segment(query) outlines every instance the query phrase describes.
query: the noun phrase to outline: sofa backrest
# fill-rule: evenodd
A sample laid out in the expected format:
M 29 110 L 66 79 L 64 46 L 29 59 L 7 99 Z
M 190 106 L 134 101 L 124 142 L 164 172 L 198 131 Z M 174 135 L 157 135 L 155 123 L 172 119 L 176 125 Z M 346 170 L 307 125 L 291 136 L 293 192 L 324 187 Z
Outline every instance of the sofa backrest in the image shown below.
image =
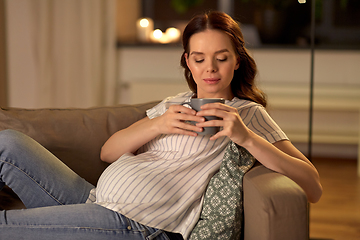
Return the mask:
M 100 151 L 102 146 L 109 137 L 114 133 L 119 130 L 127 127 L 136 121 L 146 116 L 145 111 L 153 106 L 158 102 L 151 102 L 137 105 L 119 105 L 107 107 L 98 107 L 83 109 L 78 108 L 62 109 L 37 109 L 3 108 L 0 109 L 0 130 L 13 129 L 25 133 L 37 141 L 50 151 L 77 173 L 91 183 L 95 185 L 100 175 L 108 165 L 100 160 Z

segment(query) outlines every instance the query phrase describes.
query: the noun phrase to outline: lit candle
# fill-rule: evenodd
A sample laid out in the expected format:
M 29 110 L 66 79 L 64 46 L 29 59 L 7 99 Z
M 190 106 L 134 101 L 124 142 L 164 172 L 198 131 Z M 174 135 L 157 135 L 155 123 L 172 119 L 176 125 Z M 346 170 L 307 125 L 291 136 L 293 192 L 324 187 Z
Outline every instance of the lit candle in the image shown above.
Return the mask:
M 151 40 L 154 42 L 165 44 L 170 42 L 169 39 L 170 38 L 159 29 L 155 29 L 157 30 L 154 30 L 151 36 Z
M 155 40 L 157 40 L 161 38 L 163 34 L 163 32 L 159 29 L 155 29 L 157 30 L 154 30 L 152 35 Z
M 176 28 L 172 27 L 173 28 L 168 28 L 165 33 L 168 37 L 170 42 L 175 42 L 179 41 L 181 33 L 179 32 L 181 31 Z
M 150 40 L 150 36 L 152 33 L 154 27 L 153 20 L 149 18 L 143 18 L 138 20 L 136 25 L 137 29 L 137 36 L 139 41 L 143 42 L 147 42 Z

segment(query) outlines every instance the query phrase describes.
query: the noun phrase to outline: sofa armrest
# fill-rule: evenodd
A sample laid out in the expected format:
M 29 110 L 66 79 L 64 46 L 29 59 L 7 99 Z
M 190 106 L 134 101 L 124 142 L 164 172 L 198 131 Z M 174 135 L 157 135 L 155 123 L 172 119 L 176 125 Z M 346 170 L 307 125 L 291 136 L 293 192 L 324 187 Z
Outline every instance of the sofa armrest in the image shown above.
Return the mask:
M 308 239 L 309 235 L 308 224 L 308 204 L 306 196 L 302 189 L 294 182 L 285 176 L 268 169 L 261 165 L 253 168 L 245 174 L 243 181 L 244 201 L 244 236 L 245 240 L 273 240 L 290 239 L 294 240 L 301 239 Z

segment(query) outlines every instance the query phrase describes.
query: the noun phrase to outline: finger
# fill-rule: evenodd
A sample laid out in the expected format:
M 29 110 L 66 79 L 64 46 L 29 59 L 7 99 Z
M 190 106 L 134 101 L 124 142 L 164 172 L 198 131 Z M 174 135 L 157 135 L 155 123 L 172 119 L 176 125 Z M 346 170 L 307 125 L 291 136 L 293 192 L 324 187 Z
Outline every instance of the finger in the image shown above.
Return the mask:
M 180 105 L 171 105 L 168 110 L 168 111 L 180 113 L 185 113 L 191 115 L 196 115 L 196 111 L 190 108 Z
M 180 134 L 184 135 L 197 136 L 197 133 L 195 132 L 202 132 L 203 130 L 203 128 L 193 125 L 186 123 L 182 123 L 184 124 L 180 124 L 172 129 L 171 133 Z
M 207 127 L 220 127 L 224 125 L 224 124 L 223 120 L 211 120 L 207 121 L 199 123 L 196 124 L 197 127 L 202 127 L 200 128 Z
M 177 116 L 177 119 L 181 121 L 187 121 L 200 122 L 204 122 L 205 120 L 205 118 L 201 116 L 195 116 L 187 114 L 181 113 L 180 112 Z
M 182 129 L 178 128 L 174 130 L 174 133 L 177 134 L 183 135 L 187 135 L 195 137 L 198 135 L 195 131 L 189 131 Z
M 196 116 L 206 117 L 207 116 L 215 116 L 220 118 L 224 118 L 230 113 L 227 111 L 222 110 L 211 108 L 213 109 L 202 110 L 196 113 Z
M 220 131 L 218 132 L 214 135 L 210 137 L 211 142 L 212 141 L 224 136 L 227 136 L 222 132 L 224 131 Z
M 196 125 L 191 124 L 186 122 L 183 122 L 179 123 L 177 127 L 181 129 L 187 130 L 189 131 L 202 132 L 203 130 L 203 128 Z

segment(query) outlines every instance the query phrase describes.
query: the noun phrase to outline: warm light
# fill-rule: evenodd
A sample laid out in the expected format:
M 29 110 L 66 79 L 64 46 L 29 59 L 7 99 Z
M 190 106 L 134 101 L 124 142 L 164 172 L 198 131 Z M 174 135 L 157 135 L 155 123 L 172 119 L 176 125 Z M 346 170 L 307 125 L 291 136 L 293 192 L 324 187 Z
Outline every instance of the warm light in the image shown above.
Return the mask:
M 153 37 L 156 39 L 160 39 L 161 38 L 163 34 L 161 30 L 159 29 L 157 29 L 153 31 Z
M 144 19 L 146 18 L 140 20 L 140 26 L 144 28 L 148 27 L 149 26 L 149 22 L 148 19 Z
M 180 30 L 176 29 L 178 28 L 171 27 L 173 28 L 168 28 L 165 33 L 168 37 L 170 41 L 175 42 L 179 40 L 180 38 L 180 34 L 181 36 Z
M 306 3 L 306 0 L 299 0 L 297 1 L 301 4 Z
M 175 42 L 179 41 L 181 33 L 179 32 L 181 31 L 175 28 L 168 28 L 165 32 L 165 33 L 163 32 L 159 29 L 154 30 L 151 35 L 151 40 L 156 43 L 169 44 L 167 43 Z
M 138 19 L 136 23 L 137 35 L 139 41 L 144 42 L 149 42 L 151 37 L 152 32 L 154 28 L 153 24 L 153 20 L 150 18 L 141 18 L 143 19 Z
M 151 40 L 156 43 L 160 43 L 165 44 L 170 43 L 170 40 L 168 36 L 166 35 L 168 34 L 164 34 L 160 29 L 157 29 L 153 31 Z

